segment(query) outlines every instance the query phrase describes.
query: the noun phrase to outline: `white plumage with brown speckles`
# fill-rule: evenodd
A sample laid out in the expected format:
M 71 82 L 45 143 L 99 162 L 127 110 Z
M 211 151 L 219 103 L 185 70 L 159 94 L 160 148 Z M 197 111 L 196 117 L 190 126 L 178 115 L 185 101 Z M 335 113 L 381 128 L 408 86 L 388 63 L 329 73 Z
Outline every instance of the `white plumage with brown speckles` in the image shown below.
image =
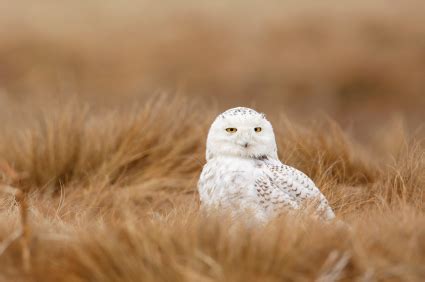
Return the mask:
M 328 220 L 332 220 L 335 216 L 325 197 L 316 186 L 312 180 L 299 170 L 281 163 L 278 158 L 275 138 L 272 126 L 265 116 L 251 109 L 239 107 L 227 111 L 218 116 L 211 126 L 208 136 L 206 157 L 207 161 L 200 176 L 198 187 L 202 208 L 206 210 L 213 209 L 226 213 L 235 219 L 239 217 L 248 217 L 257 222 L 266 222 L 285 211 L 298 210 L 310 201 L 317 203 L 316 210 L 319 216 Z

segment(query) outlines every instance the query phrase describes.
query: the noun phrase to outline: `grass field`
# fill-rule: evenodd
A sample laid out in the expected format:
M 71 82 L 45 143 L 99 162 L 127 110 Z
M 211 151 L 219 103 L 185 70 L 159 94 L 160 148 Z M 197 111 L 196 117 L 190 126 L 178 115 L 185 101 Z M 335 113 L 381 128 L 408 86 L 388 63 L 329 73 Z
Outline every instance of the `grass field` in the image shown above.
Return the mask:
M 425 281 L 425 152 L 423 127 L 425 100 L 425 5 L 420 1 L 312 1 L 243 1 L 204 3 L 189 0 L 178 2 L 86 1 L 29 3 L 0 2 L 0 281 L 368 281 Z M 263 228 L 249 229 L 221 218 L 200 215 L 196 184 L 203 165 L 206 136 L 210 124 L 218 113 L 235 106 L 249 106 L 265 113 L 274 126 L 281 160 L 307 173 L 327 197 L 339 220 L 346 222 L 348 229 L 336 224 L 325 225 L 303 216 L 283 216 Z

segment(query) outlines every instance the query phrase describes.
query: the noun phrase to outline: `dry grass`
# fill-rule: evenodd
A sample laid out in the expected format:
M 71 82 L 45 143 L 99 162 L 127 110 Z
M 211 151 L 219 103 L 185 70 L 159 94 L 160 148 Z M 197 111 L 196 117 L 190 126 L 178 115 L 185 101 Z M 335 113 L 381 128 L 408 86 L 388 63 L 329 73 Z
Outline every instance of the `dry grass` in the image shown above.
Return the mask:
M 425 27 L 422 1 L 408 1 L 388 4 L 384 1 L 342 3 L 335 0 L 321 3 L 305 0 L 295 4 L 281 1 L 266 6 L 256 1 L 210 4 L 187 1 L 183 4 L 121 3 L 94 2 L 88 6 L 79 1 L 57 4 L 48 1 L 36 6 L 14 3 L 0 4 L 0 32 L 0 202 L 0 281 L 260 281 L 423 281 L 425 277 L 425 153 L 423 127 L 424 45 Z M 253 105 L 266 113 L 275 127 L 281 159 L 310 175 L 328 198 L 338 217 L 351 227 L 347 229 L 336 224 L 324 225 L 303 216 L 279 218 L 264 228 L 249 229 L 219 218 L 202 216 L 198 210 L 197 180 L 204 161 L 205 139 L 211 121 L 221 110 L 234 105 Z
M 332 121 L 303 127 L 284 119 L 275 119 L 282 159 L 308 173 L 320 185 L 340 219 L 344 220 L 353 228 L 348 230 L 335 226 L 324 226 L 307 218 L 281 218 L 264 228 L 249 230 L 239 227 L 227 229 L 232 224 L 198 214 L 196 183 L 203 161 L 204 141 L 208 126 L 216 110 L 208 109 L 199 102 L 192 105 L 182 97 L 170 101 L 162 99 L 121 111 L 97 113 L 74 102 L 61 108 L 48 108 L 25 128 L 3 135 L 0 151 L 6 162 L 14 167 L 14 175 L 23 175 L 17 184 L 26 193 L 29 203 L 29 219 L 27 223 L 32 232 L 30 244 L 32 269 L 26 272 L 21 264 L 20 245 L 13 242 L 0 257 L 4 279 L 32 278 L 36 281 L 137 281 L 141 279 L 158 281 L 205 280 L 306 280 L 317 279 L 321 281 L 345 279 L 386 280 L 421 280 L 424 276 L 425 248 L 424 188 L 425 182 L 425 152 L 422 144 L 406 141 L 392 157 L 378 161 L 364 152 L 373 148 L 358 145 Z M 19 206 L 12 196 L 2 196 L 1 233 L 4 239 L 19 227 Z M 11 169 L 3 169 L 3 178 L 6 183 Z

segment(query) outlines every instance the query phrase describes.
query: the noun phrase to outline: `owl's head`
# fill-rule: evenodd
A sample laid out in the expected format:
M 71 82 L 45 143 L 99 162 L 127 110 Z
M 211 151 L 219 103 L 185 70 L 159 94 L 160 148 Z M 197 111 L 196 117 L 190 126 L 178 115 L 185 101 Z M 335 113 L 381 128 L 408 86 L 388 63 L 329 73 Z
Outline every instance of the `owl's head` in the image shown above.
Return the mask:
M 207 160 L 217 157 L 225 156 L 247 158 L 261 158 L 265 157 L 277 159 L 277 149 L 274 132 L 271 123 L 265 117 L 265 115 L 248 108 L 238 107 L 226 111 L 218 116 L 213 123 L 209 131 L 207 142 L 207 151 L 206 156 Z

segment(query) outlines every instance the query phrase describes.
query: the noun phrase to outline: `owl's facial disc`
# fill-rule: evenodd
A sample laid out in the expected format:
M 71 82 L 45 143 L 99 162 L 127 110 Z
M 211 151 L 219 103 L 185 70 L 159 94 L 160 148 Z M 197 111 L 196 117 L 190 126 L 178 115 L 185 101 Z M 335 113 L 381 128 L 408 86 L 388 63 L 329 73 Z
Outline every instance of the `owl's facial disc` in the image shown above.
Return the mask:
M 277 158 L 277 153 L 274 133 L 270 122 L 262 115 L 250 109 L 244 108 L 236 108 L 225 112 L 216 119 L 212 125 L 209 132 L 207 144 L 207 159 L 218 157 L 228 157 L 257 158 L 262 157 Z

